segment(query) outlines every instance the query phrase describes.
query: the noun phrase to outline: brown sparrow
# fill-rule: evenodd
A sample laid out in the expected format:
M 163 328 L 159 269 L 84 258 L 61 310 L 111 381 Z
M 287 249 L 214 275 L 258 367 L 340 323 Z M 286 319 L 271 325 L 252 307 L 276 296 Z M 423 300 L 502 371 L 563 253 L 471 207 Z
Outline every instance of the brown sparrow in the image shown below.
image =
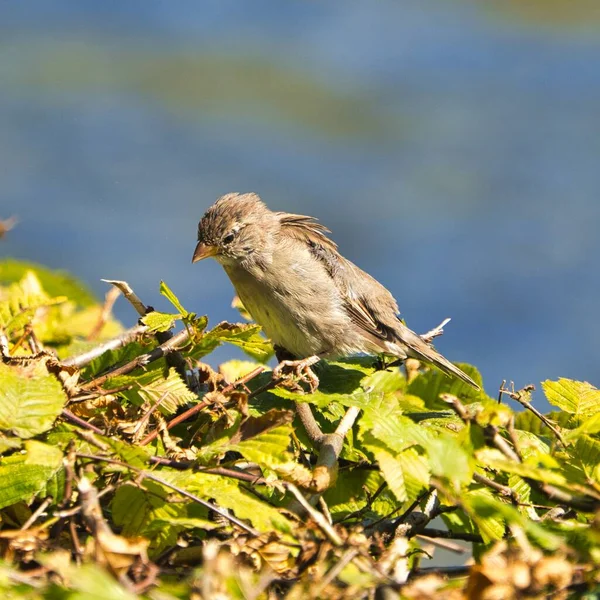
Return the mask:
M 440 354 L 426 341 L 403 324 L 398 317 L 398 305 L 389 291 L 373 278 L 339 254 L 336 244 L 326 235 L 330 231 L 311 217 L 269 210 L 255 193 L 231 193 L 223 196 L 205 213 L 198 226 L 198 242 L 194 252 L 192 263 L 212 256 L 223 266 L 244 306 L 277 348 L 300 360 L 282 361 L 274 371 L 274 376 L 278 376 L 284 367 L 292 367 L 297 375 L 305 378 L 314 390 L 319 381 L 309 368 L 321 358 L 343 357 L 361 353 L 390 355 L 401 360 L 411 357 L 433 364 L 447 374 L 455 376 L 477 389 L 478 385 L 470 377 Z

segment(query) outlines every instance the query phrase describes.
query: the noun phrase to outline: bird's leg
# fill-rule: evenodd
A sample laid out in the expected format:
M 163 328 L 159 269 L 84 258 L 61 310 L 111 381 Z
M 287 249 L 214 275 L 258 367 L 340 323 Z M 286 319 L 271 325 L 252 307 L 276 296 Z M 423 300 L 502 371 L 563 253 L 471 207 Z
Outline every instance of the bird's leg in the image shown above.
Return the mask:
M 284 370 L 290 370 L 297 377 L 308 385 L 312 394 L 319 387 L 319 380 L 312 370 L 311 367 L 319 361 L 320 357 L 316 355 L 304 359 L 298 360 L 283 360 L 277 365 L 273 371 L 273 378 L 276 379 L 284 377 Z

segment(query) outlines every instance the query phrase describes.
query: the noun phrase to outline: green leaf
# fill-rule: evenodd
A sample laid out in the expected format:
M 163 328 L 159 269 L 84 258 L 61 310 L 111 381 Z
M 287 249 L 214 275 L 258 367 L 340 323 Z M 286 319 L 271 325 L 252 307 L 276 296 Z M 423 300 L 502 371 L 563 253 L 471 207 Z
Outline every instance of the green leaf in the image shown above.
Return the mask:
M 6 437 L 0 434 L 0 456 L 5 452 L 14 450 L 19 449 L 22 445 L 22 439 L 15 437 Z
M 365 443 L 365 445 L 373 454 L 386 481 L 391 490 L 399 502 L 405 502 L 408 498 L 404 477 L 404 472 L 401 464 L 394 455 L 383 446 L 376 443 Z
M 150 540 L 150 555 L 157 555 L 167 547 L 175 544 L 180 533 L 186 529 L 197 528 L 208 530 L 220 527 L 218 523 L 208 520 L 208 512 L 205 507 L 189 502 L 171 502 L 167 489 L 153 481 L 145 480 L 142 487 L 128 483 L 119 486 L 111 502 L 112 515 L 115 525 L 122 528 L 122 534 L 128 537 L 142 535 Z
M 110 369 L 120 364 L 124 364 L 132 360 L 138 356 L 152 350 L 158 343 L 152 338 L 147 340 L 132 342 L 123 347 L 113 350 L 109 350 L 100 355 L 84 368 L 83 373 L 83 378 L 91 378 Z
M 550 440 L 554 435 L 535 414 L 527 410 L 515 413 L 515 428 L 529 432 L 537 436 L 542 436 Z M 562 429 L 566 428 L 573 427 L 573 415 L 562 411 L 553 411 L 545 414 L 552 424 L 557 426 Z
M 118 582 L 116 578 L 96 564 L 85 564 L 78 566 L 71 562 L 64 560 L 64 556 L 59 553 L 41 554 L 37 559 L 51 571 L 57 574 L 65 584 L 66 588 L 54 588 L 50 594 L 43 597 L 62 598 L 73 600 L 135 600 L 140 597 L 136 594 L 129 591 Z
M 492 491 L 487 488 L 477 488 L 467 492 L 464 496 L 464 506 L 477 528 L 485 543 L 502 539 L 505 529 L 505 520 L 502 512 L 498 510 L 494 500 Z
M 166 499 L 168 494 L 164 488 L 147 479 L 144 483 L 145 490 L 130 483 L 126 483 L 118 487 L 111 502 L 112 517 L 116 526 L 122 528 L 122 534 L 129 537 L 131 536 L 144 534 L 149 524 L 154 518 L 153 511 L 164 508 L 168 503 Z
M 220 506 L 232 510 L 238 518 L 249 520 L 255 528 L 262 532 L 269 532 L 274 529 L 280 532 L 288 534 L 292 532 L 292 523 L 279 511 L 240 487 L 238 482 L 216 475 L 201 472 L 192 474 L 188 473 L 167 472 L 163 471 L 161 475 L 170 482 L 182 487 L 188 491 L 208 500 L 213 499 Z
M 189 403 L 196 402 L 199 398 L 188 387 L 174 368 L 170 368 L 166 379 L 162 375 L 162 370 L 150 370 L 137 376 L 133 381 L 131 389 L 122 391 L 122 395 L 135 405 L 139 406 L 145 403 L 152 406 L 161 400 L 158 410 L 167 416 L 176 412 L 178 408 Z M 110 379 L 112 385 L 119 386 L 119 378 Z
M 369 433 L 375 438 L 384 443 L 387 447 L 396 452 L 400 452 L 415 445 L 426 447 L 434 438 L 434 434 L 423 427 L 415 423 L 409 418 L 401 414 L 397 407 L 389 400 L 379 405 L 371 405 L 365 408 L 364 412 L 359 422 L 359 430 L 363 436 Z
M 394 367 L 388 369 L 376 371 L 362 380 L 360 385 L 365 389 L 372 389 L 378 392 L 384 393 L 401 392 L 405 391 L 407 384 L 406 379 L 398 367 Z
M 431 476 L 429 462 L 426 456 L 419 454 L 415 449 L 411 448 L 397 454 L 396 459 L 404 474 L 405 485 L 409 499 L 414 500 L 429 486 Z
M 62 467 L 62 452 L 56 448 L 30 439 L 25 444 L 25 453 L 16 455 L 3 459 L 0 469 L 0 508 L 12 505 L 20 501 L 28 503 L 38 494 L 47 489 L 47 484 L 57 473 Z
M 427 407 L 431 408 L 448 407 L 445 403 L 439 399 L 441 394 L 450 394 L 459 397 L 463 403 L 470 403 L 489 399 L 485 392 L 476 390 L 466 383 L 461 380 L 454 377 L 450 377 L 435 368 L 430 368 L 427 372 L 421 373 L 407 386 L 406 393 L 412 395 L 422 398 L 425 402 Z M 482 378 L 478 370 L 471 365 L 464 363 L 456 363 L 456 365 L 468 375 L 483 388 Z
M 206 333 L 198 340 L 190 354 L 196 358 L 200 358 L 210 353 L 216 348 L 224 342 L 240 347 L 244 352 L 257 361 L 264 363 L 272 357 L 273 351 L 271 344 L 260 333 L 261 329 L 259 326 L 250 324 L 232 324 L 224 322 L 214 327 L 212 330 Z
M 443 434 L 438 437 L 428 442 L 425 447 L 429 458 L 429 463 L 432 474 L 442 478 L 446 478 L 453 483 L 466 484 L 471 480 L 474 466 L 469 454 L 465 450 L 455 437 L 447 434 Z
M 566 439 L 567 441 L 571 441 L 583 434 L 596 434 L 600 432 L 600 413 L 596 413 L 595 415 L 590 418 L 586 420 L 578 427 L 567 434 Z
M 63 296 L 52 298 L 44 291 L 38 279 L 33 271 L 28 271 L 18 283 L 14 283 L 6 289 L 0 297 L 0 325 L 9 336 L 20 331 L 32 321 L 38 309 L 64 303 L 67 299 Z
M 383 400 L 383 395 L 379 392 L 360 392 L 349 394 L 326 393 L 319 390 L 310 394 L 306 394 L 294 392 L 281 387 L 277 387 L 269 391 L 266 395 L 274 396 L 295 402 L 307 402 L 321 409 L 327 409 L 334 421 L 339 419 L 343 413 L 343 407 L 349 407 L 353 406 L 361 408 L 367 408 L 374 404 L 380 404 Z
M 419 446 L 425 449 L 433 448 L 436 441 L 434 435 L 402 414 L 394 403 L 389 401 L 379 406 L 368 406 L 359 422 L 359 436 L 365 449 L 374 456 L 389 486 L 399 501 L 416 498 L 429 481 L 430 471 L 428 460 L 417 452 L 414 446 Z
M 0 363 L 0 430 L 8 431 L 23 438 L 30 438 L 51 428 L 67 400 L 66 396 L 60 384 L 55 377 L 47 373 L 42 361 L 27 367 L 10 367 Z
M 283 425 L 262 433 L 249 439 L 232 444 L 226 448 L 239 452 L 249 461 L 255 462 L 261 466 L 273 469 L 280 467 L 286 467 L 290 465 L 297 466 L 294 460 L 294 456 L 289 450 L 293 429 L 290 425 Z M 292 416 L 290 412 L 290 421 Z
M 165 332 L 171 329 L 174 325 L 176 320 L 183 316 L 180 314 L 163 313 L 156 311 L 151 311 L 144 316 L 140 321 L 149 328 L 149 332 Z
M 172 290 L 168 286 L 165 282 L 161 280 L 159 289 L 160 293 L 170 301 L 177 310 L 182 317 L 186 318 L 192 313 L 190 313 L 184 309 L 179 300 Z
M 127 443 L 115 437 L 107 437 L 98 435 L 97 438 L 100 442 L 105 444 L 110 447 L 116 457 L 123 462 L 134 467 L 141 468 L 145 466 L 149 463 L 150 453 L 146 447 Z
M 582 419 L 587 419 L 600 412 L 600 391 L 589 383 L 575 381 L 568 379 L 562 378 L 557 381 L 553 381 L 547 380 L 542 383 L 543 390 L 549 402 L 555 406 Z
M 256 362 L 235 359 L 226 362 L 219 365 L 219 371 L 224 377 L 226 382 L 232 383 L 254 370 L 258 366 Z
M 599 475 L 598 465 L 600 465 L 600 441 L 593 438 L 587 435 L 583 435 L 578 438 L 574 448 L 575 452 L 574 456 L 575 460 L 580 461 L 583 466 L 586 475 L 589 479 L 593 479 Z
M 89 288 L 83 283 L 64 271 L 52 270 L 35 263 L 11 259 L 7 259 L 0 262 L 0 283 L 4 285 L 20 282 L 29 270 L 35 273 L 43 288 L 49 296 L 67 296 L 71 302 L 75 302 L 81 308 L 97 305 L 97 300 Z
M 521 477 L 560 486 L 567 486 L 568 483 L 564 476 L 557 470 L 551 470 L 540 466 L 535 458 L 541 459 L 543 455 L 533 456 L 528 459 L 527 462 L 519 463 L 501 458 L 495 458 L 487 453 L 477 452 L 478 462 L 489 468 L 507 473 L 518 475 Z
M 332 515 L 336 517 L 336 522 L 350 514 L 365 508 L 368 500 L 367 494 L 371 496 L 379 489 L 384 480 L 379 471 L 356 468 L 340 469 L 335 485 L 325 492 L 325 500 Z M 386 487 L 372 503 L 370 510 L 362 517 L 371 515 L 375 519 L 388 515 L 398 507 L 397 499 Z
M 549 531 L 543 526 L 531 520 L 510 505 L 496 498 L 489 489 L 485 488 L 469 494 L 467 505 L 470 509 L 470 515 L 477 524 L 485 541 L 500 539 L 502 535 L 499 525 L 503 521 L 519 526 L 533 539 L 541 546 L 548 550 L 556 550 L 562 543 L 562 539 Z

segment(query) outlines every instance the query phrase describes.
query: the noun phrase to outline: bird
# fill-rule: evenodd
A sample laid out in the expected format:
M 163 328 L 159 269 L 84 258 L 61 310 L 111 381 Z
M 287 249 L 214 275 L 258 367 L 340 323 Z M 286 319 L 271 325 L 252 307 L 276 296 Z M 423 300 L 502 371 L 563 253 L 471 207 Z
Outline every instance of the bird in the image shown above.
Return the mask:
M 398 361 L 414 358 L 433 365 L 449 376 L 454 376 L 478 390 L 480 386 L 469 376 L 434 349 L 431 343 L 407 327 L 400 318 L 398 305 L 390 291 L 370 275 L 341 255 L 336 244 L 329 236 L 331 231 L 314 217 L 270 210 L 256 193 L 229 193 L 220 197 L 205 213 L 198 224 L 197 241 L 191 263 L 213 256 L 223 267 L 243 305 L 274 345 L 278 356 L 286 355 L 273 371 L 273 377 L 281 377 L 286 370 L 290 370 L 307 383 L 314 392 L 320 382 L 310 367 L 322 359 L 334 359 L 362 354 L 394 357 Z

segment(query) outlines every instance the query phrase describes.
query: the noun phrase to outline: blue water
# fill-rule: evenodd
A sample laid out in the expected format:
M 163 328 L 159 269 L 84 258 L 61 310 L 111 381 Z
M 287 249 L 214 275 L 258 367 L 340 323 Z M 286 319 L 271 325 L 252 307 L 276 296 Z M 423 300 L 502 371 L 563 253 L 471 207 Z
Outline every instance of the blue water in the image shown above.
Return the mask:
M 106 289 L 100 278 L 126 279 L 148 304 L 167 309 L 158 295 L 158 282 L 164 278 L 190 310 L 208 314 L 212 322 L 237 319 L 229 283 L 216 263 L 190 264 L 198 218 L 217 196 L 229 191 L 258 191 L 272 208 L 315 215 L 331 228 L 342 252 L 387 285 L 397 298 L 406 321 L 417 331 L 426 331 L 447 316 L 454 318 L 437 347 L 451 359 L 473 362 L 481 369 L 488 391 L 494 395 L 502 379 L 513 379 L 518 386 L 560 376 L 600 383 L 599 257 L 600 253 L 600 38 L 593 14 L 567 26 L 547 14 L 526 19 L 495 2 L 403 1 L 372 4 L 219 0 L 195 2 L 54 1 L 0 4 L 0 219 L 17 214 L 21 224 L 0 244 L 0 253 L 67 269 L 87 281 L 100 296 Z M 132 309 L 121 300 L 116 314 L 127 325 L 136 321 Z M 229 347 L 214 355 L 213 363 L 238 353 Z

